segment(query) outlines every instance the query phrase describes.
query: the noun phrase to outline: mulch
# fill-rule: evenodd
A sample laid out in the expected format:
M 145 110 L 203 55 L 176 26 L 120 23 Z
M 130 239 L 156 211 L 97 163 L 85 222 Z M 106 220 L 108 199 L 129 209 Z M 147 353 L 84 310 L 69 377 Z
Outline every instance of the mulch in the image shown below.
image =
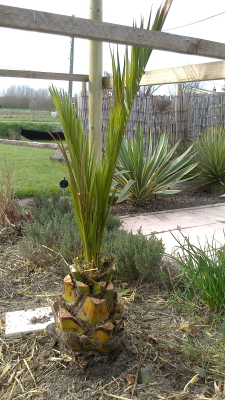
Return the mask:
M 47 265 L 37 265 L 22 258 L 19 253 L 18 238 L 10 228 L 7 234 L 6 229 L 0 237 L 0 333 L 0 384 L 2 400 L 17 400 L 21 399 L 42 400 L 90 400 L 105 400 L 111 398 L 125 400 L 190 400 L 223 399 L 222 386 L 215 395 L 214 383 L 224 379 L 225 372 L 222 345 L 222 330 L 215 325 L 215 315 L 202 304 L 198 304 L 193 310 L 173 293 L 173 265 L 167 261 L 160 266 L 164 271 L 169 272 L 167 281 L 160 285 L 140 281 L 129 284 L 122 282 L 116 282 L 117 288 L 126 300 L 124 313 L 125 323 L 121 344 L 117 351 L 108 354 L 88 353 L 76 353 L 58 343 L 45 332 L 9 339 L 5 339 L 5 313 L 9 311 L 23 310 L 50 305 L 62 292 L 64 272 L 57 265 L 57 259 Z M 217 195 L 204 195 L 185 193 L 171 197 L 157 196 L 145 208 L 126 205 L 113 205 L 113 212 L 121 215 L 142 212 L 152 212 L 185 207 L 223 203 L 225 200 Z M 143 371 L 147 370 L 152 379 L 147 383 L 142 382 Z M 188 319 L 194 330 L 182 330 L 181 327 Z
M 186 190 L 176 194 L 170 195 L 165 195 L 161 194 L 156 196 L 157 197 L 152 196 L 149 202 L 144 206 L 140 206 L 134 205 L 127 203 L 115 203 L 112 207 L 112 212 L 120 216 L 130 214 L 138 214 L 156 212 L 187 208 L 198 207 L 225 203 L 225 197 L 220 197 L 221 192 L 212 194 L 205 192 L 190 191 Z

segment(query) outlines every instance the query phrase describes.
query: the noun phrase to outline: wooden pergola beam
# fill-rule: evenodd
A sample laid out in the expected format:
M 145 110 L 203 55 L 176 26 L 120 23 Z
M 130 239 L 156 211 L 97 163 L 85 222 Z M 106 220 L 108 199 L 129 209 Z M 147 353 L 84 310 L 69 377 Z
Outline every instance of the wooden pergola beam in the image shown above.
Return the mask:
M 113 43 L 129 45 L 155 49 L 184 54 L 203 56 L 225 60 L 225 44 L 201 39 L 148 30 L 108 23 L 92 20 L 50 13 L 15 7 L 0 5 L 0 27 L 12 28 L 16 29 L 39 32 L 99 41 Z
M 172 68 L 156 70 L 154 71 L 146 71 L 141 80 L 141 85 L 146 86 L 164 84 L 178 83 L 199 81 L 216 80 L 225 79 L 225 61 L 217 61 L 214 62 L 190 65 Z M 3 77 L 28 78 L 35 79 L 44 79 L 53 80 L 85 82 L 89 82 L 89 75 L 84 75 L 72 74 L 34 71 L 14 70 L 0 69 L 0 76 Z M 108 89 L 113 88 L 113 76 L 107 76 L 102 78 L 103 88 Z
M 225 79 L 225 61 L 217 61 L 215 62 L 205 63 L 189 65 L 161 70 L 153 71 L 146 72 L 142 79 L 143 79 L 145 85 L 151 85 L 153 81 L 155 84 L 174 83 L 193 82 L 213 80 Z
M 152 71 L 146 71 L 141 80 L 140 85 L 147 86 L 163 84 L 179 83 L 204 81 L 213 80 L 225 79 L 225 61 L 218 61 L 216 62 L 204 63 L 171 68 Z M 103 77 L 103 84 L 104 88 L 109 89 L 113 87 L 113 76 Z
M 3 77 L 27 78 L 36 79 L 44 79 L 53 80 L 70 81 L 87 82 L 90 80 L 89 79 L 88 75 L 73 74 L 63 73 L 43 72 L 39 71 L 32 71 L 18 70 L 4 69 L 0 69 L 0 76 Z

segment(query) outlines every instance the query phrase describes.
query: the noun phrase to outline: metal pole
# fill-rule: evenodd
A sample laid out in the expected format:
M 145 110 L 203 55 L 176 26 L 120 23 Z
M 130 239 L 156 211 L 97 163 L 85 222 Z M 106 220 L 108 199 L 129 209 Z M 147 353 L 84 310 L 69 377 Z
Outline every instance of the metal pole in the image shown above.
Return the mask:
M 93 149 L 93 155 L 96 160 L 96 164 L 101 163 L 102 151 L 102 42 L 94 41 L 90 41 L 89 50 L 89 141 L 90 149 Z M 90 19 L 102 21 L 102 0 L 90 0 Z
M 70 62 L 69 73 L 72 74 L 73 74 L 73 70 L 74 54 L 74 37 L 71 37 L 71 41 L 70 54 Z M 69 81 L 68 92 L 69 98 L 73 99 L 72 98 L 72 93 L 73 81 Z

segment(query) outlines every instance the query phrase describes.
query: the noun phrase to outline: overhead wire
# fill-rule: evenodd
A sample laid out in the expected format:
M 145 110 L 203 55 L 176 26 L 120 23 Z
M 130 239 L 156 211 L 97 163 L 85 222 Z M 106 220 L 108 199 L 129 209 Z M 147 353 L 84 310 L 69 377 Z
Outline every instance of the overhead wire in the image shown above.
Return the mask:
M 189 26 L 195 24 L 202 22 L 203 22 L 212 18 L 216 17 L 220 15 L 225 14 L 225 10 L 224 12 L 219 13 L 203 19 L 198 21 L 197 21 L 184 25 L 173 28 L 167 29 L 162 31 L 165 32 L 181 28 Z
M 199 23 L 203 22 L 212 18 L 219 16 L 223 14 L 225 14 L 225 11 L 219 13 L 206 18 L 190 23 L 180 26 L 177 27 L 164 30 L 162 31 L 165 32 L 181 28 L 193 25 Z M 219 85 L 213 81 L 211 81 L 215 84 L 214 85 L 219 87 L 222 85 Z

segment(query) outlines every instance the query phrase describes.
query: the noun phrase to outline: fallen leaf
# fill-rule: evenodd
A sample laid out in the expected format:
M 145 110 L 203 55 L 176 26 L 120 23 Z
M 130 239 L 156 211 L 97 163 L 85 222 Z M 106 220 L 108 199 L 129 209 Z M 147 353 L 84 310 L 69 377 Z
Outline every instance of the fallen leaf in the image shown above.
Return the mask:
M 129 374 L 126 374 L 125 377 L 129 385 L 133 385 L 134 384 L 134 380 L 136 380 L 133 378 L 135 377 Z
M 136 337 L 139 339 L 141 339 L 145 337 L 146 336 L 142 333 L 138 333 L 140 334 L 136 334 Z
M 196 327 L 188 322 L 187 320 L 186 322 L 184 322 L 180 325 L 179 329 L 188 333 L 189 334 L 193 336 L 196 336 Z
M 158 339 L 152 336 L 150 336 L 149 339 L 151 341 L 154 343 L 158 343 Z
M 192 384 L 196 383 L 198 379 L 199 375 L 197 373 L 185 386 L 183 390 L 183 392 L 187 392 L 188 391 L 188 387 Z
M 225 381 L 221 381 L 221 379 L 218 383 L 218 386 L 216 382 L 214 382 L 214 388 L 215 392 L 219 399 L 224 399 L 225 397 Z

